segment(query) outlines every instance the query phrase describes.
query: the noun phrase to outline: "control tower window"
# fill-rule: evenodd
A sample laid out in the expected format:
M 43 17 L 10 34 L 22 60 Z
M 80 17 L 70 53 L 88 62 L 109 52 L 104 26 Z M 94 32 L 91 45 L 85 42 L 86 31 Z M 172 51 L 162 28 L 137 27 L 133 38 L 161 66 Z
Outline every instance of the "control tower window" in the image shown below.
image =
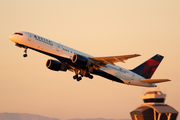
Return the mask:
M 164 98 L 154 98 L 156 99 L 152 98 L 154 99 L 144 99 L 144 102 L 147 103 L 153 102 L 158 103 L 164 103 Z
M 13 34 L 23 35 L 24 34 L 20 33 L 17 32 Z

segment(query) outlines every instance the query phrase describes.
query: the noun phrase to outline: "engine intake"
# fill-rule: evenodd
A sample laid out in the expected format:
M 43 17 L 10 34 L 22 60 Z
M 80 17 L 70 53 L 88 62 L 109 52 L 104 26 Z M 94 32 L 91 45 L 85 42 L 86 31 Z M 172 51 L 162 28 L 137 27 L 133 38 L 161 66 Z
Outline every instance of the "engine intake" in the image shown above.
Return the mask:
M 89 61 L 88 63 L 89 60 L 85 57 L 77 54 L 74 54 L 72 58 L 72 62 L 76 64 L 77 65 L 85 67 L 87 64 L 88 66 Z
M 46 63 L 47 68 L 51 70 L 58 71 L 67 71 L 67 69 L 63 67 L 63 64 L 62 66 L 61 62 L 55 60 L 49 59 L 48 59 Z

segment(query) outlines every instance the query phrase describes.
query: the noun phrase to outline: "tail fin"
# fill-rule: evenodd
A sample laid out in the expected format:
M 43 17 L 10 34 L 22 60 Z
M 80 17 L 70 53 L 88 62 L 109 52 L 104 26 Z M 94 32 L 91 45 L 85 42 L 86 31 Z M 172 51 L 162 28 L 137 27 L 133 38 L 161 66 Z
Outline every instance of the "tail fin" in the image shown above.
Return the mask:
M 158 54 L 156 55 L 140 65 L 132 70 L 130 70 L 138 74 L 147 79 L 150 79 L 157 68 L 164 57 Z

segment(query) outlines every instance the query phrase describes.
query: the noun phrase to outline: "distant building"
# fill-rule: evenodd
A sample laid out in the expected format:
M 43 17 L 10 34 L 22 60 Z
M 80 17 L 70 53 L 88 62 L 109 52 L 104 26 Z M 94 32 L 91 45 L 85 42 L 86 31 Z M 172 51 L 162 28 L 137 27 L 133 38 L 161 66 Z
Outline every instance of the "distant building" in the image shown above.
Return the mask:
M 176 110 L 172 107 L 166 104 L 164 104 L 165 98 L 166 98 L 166 94 L 164 94 L 160 91 L 146 91 L 148 92 L 143 95 L 142 96 L 144 103 L 144 104 L 138 107 L 130 113 L 132 118 L 132 120 L 176 120 L 176 119 L 178 115 L 178 111 Z

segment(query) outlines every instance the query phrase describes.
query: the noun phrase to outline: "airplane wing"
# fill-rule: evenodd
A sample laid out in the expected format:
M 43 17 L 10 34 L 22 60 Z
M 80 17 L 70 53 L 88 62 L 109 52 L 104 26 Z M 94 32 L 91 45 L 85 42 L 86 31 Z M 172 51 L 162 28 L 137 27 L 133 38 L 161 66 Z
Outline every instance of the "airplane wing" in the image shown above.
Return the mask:
M 140 79 L 140 81 L 148 83 L 157 83 L 170 81 L 172 80 L 166 79 Z
M 94 61 L 94 62 L 98 62 L 95 64 L 100 64 L 101 62 L 101 66 L 103 62 L 104 66 L 106 64 L 113 64 L 114 66 L 114 63 L 119 62 L 123 62 L 124 64 L 124 61 L 134 57 L 141 56 L 138 54 L 131 54 L 133 55 L 128 55 L 116 56 L 102 57 L 91 57 L 90 59 Z

